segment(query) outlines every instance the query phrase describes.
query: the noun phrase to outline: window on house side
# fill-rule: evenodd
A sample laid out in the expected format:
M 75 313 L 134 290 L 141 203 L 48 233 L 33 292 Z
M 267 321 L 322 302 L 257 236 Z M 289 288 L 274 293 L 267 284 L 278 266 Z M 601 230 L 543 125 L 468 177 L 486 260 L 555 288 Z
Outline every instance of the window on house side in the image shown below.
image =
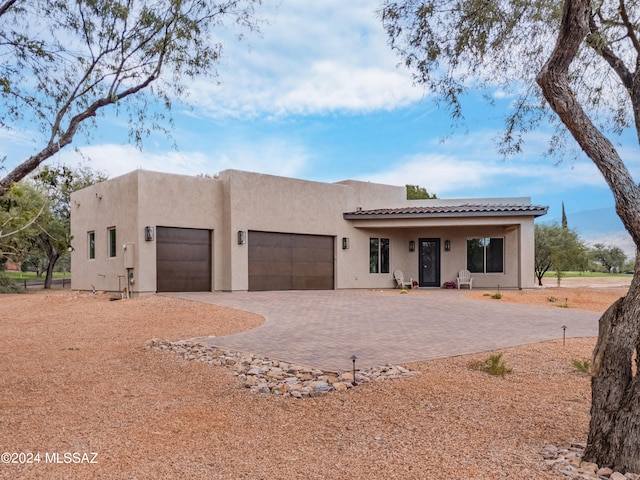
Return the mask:
M 504 238 L 472 238 L 467 240 L 467 270 L 473 273 L 504 273 Z
M 116 257 L 117 250 L 116 245 L 116 227 L 112 227 L 108 229 L 108 241 L 109 257 L 112 258 Z
M 91 231 L 93 232 L 88 232 L 88 253 L 89 259 L 95 259 L 95 232 Z
M 370 238 L 370 273 L 389 273 L 390 269 L 390 242 L 388 238 Z

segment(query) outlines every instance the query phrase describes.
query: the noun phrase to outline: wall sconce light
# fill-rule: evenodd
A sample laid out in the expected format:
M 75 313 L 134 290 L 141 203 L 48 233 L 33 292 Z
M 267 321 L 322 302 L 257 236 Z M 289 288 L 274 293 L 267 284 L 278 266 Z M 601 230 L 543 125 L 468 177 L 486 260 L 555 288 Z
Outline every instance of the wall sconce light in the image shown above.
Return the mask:
M 240 245 L 244 245 L 246 242 L 246 232 L 241 230 L 237 232 L 237 243 Z
M 154 237 L 154 228 L 150 226 L 146 226 L 145 229 L 145 241 L 153 241 Z
M 409 250 L 410 252 L 414 252 L 415 250 L 415 242 L 414 240 L 410 240 L 409 243 Z
M 349 248 L 349 238 L 347 237 L 343 237 L 342 240 L 342 249 L 345 250 Z
M 451 250 L 451 244 L 450 240 L 445 240 L 444 245 L 444 250 L 447 251 L 447 252 Z

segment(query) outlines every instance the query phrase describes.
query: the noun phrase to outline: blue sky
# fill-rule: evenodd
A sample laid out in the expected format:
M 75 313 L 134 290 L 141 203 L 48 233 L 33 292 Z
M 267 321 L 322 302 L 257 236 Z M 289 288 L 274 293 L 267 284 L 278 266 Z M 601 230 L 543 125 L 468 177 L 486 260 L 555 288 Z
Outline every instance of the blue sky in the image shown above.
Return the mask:
M 499 134 L 510 99 L 496 95 L 496 107 L 491 107 L 472 94 L 465 101 L 466 128 L 452 130 L 447 112 L 439 110 L 422 88 L 413 86 L 409 72 L 398 66 L 400 59 L 389 49 L 381 23 L 375 13 L 377 3 L 366 0 L 307 2 L 283 0 L 276 5 L 263 5 L 259 13 L 268 20 L 260 35 L 248 35 L 244 41 L 236 42 L 229 31 L 218 82 L 200 80 L 191 86 L 192 109 L 174 107 L 176 152 L 166 140 L 156 135 L 146 140 L 142 152 L 127 144 L 126 124 L 111 112 L 100 118 L 90 144 L 80 135 L 73 144 L 91 159 L 91 164 L 114 177 L 138 168 L 185 174 L 213 173 L 232 168 L 327 182 L 354 179 L 400 185 L 417 183 L 442 198 L 516 196 L 530 196 L 535 204 L 550 206 L 548 218 L 559 218 L 562 200 L 568 213 L 614 206 L 612 196 L 602 177 L 589 160 L 584 157 L 556 165 L 556 159 L 543 157 L 548 137 L 543 130 L 529 134 L 523 154 L 503 161 L 493 140 Z M 34 149 L 33 132 L 0 132 L 0 154 L 8 154 L 8 169 L 25 159 Z M 622 140 L 621 151 L 636 176 L 640 172 L 637 140 L 630 135 Z M 75 164 L 80 160 L 72 148 L 58 154 L 53 161 Z

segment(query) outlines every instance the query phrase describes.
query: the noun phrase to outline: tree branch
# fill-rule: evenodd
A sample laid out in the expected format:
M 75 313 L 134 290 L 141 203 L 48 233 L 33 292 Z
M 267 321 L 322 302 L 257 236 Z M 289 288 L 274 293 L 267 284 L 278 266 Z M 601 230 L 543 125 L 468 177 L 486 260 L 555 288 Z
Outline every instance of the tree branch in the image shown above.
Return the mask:
M 633 180 L 627 168 L 612 144 L 596 127 L 588 117 L 579 103 L 569 85 L 569 68 L 588 32 L 591 13 L 590 0 L 566 0 L 564 6 L 563 16 L 557 41 L 553 51 L 536 79 L 550 105 L 587 155 L 593 161 L 604 177 L 614 196 L 617 213 L 636 244 L 640 246 L 640 190 Z

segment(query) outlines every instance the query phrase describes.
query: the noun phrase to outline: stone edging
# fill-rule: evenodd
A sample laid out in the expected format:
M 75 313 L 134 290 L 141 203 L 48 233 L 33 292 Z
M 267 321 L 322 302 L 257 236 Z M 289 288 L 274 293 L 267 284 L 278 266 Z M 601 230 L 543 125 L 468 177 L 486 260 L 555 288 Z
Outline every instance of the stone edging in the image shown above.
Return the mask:
M 630 473 L 623 474 L 615 471 L 609 468 L 599 468 L 597 464 L 583 461 L 582 458 L 583 452 L 586 445 L 583 443 L 574 443 L 566 448 L 559 448 L 553 445 L 547 445 L 541 452 L 547 466 L 553 470 L 562 474 L 566 479 L 587 480 L 598 480 L 602 479 L 617 480 L 640 480 L 640 474 Z
M 257 355 L 249 354 L 207 346 L 189 340 L 174 342 L 164 341 L 154 338 L 145 342 L 144 347 L 176 353 L 186 360 L 196 360 L 211 364 L 233 368 L 233 373 L 252 393 L 268 393 L 299 398 L 311 397 L 337 391 L 345 391 L 355 386 L 373 381 L 379 381 L 415 375 L 415 372 L 397 365 L 388 365 L 366 369 L 357 369 L 355 383 L 352 371 L 338 372 L 330 372 L 262 357 Z

